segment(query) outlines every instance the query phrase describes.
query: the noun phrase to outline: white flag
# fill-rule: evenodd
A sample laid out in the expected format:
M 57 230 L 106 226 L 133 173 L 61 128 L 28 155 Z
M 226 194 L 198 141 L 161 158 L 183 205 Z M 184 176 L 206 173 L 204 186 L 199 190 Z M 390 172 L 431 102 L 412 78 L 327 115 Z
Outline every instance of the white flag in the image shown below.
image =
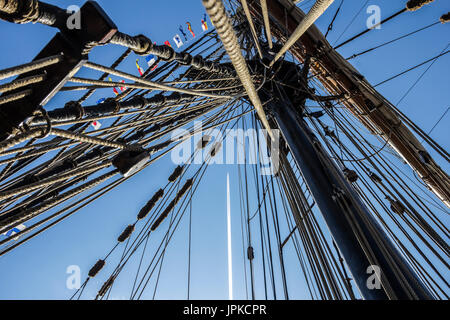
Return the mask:
M 153 66 L 153 65 L 156 61 L 156 59 L 154 55 L 150 55 L 145 58 L 149 67 Z
M 100 129 L 102 125 L 101 124 L 99 121 L 93 121 L 91 124 L 94 128 L 96 130 Z
M 26 229 L 26 226 L 22 224 L 21 224 L 2 234 L 8 237 L 10 237 Z M 12 238 L 16 241 L 20 238 L 18 237 L 14 237 L 16 238 Z
M 180 36 L 177 33 L 173 38 L 174 41 L 178 48 L 179 48 L 184 45 L 183 44 L 183 43 Z

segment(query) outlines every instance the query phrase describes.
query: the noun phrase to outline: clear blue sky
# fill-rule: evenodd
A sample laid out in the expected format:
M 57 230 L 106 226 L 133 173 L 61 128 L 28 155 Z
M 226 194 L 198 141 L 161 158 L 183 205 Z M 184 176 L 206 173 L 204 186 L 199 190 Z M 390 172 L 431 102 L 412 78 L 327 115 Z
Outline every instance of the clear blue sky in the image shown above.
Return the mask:
M 158 164 L 149 168 L 59 225 L 0 259 L 0 299 L 67 299 L 74 292 L 66 288 L 66 268 L 70 265 L 80 265 L 83 280 L 91 266 L 108 252 L 125 226 L 133 222 L 136 214 L 142 206 L 165 181 L 174 168 L 173 164 Z M 210 168 L 195 198 L 193 219 L 192 298 L 227 299 L 226 256 L 226 173 L 230 172 L 232 184 L 237 182 L 236 167 L 223 165 Z M 121 31 L 132 35 L 143 33 L 159 44 L 171 39 L 178 32 L 178 26 L 190 20 L 196 33 L 201 34 L 200 21 L 205 11 L 200 0 L 146 1 L 100 0 L 99 2 Z M 449 42 L 450 24 L 436 26 L 408 39 L 353 60 L 353 64 L 372 83 L 376 83 L 440 53 Z M 442 113 L 449 107 L 450 95 L 448 76 L 450 57 L 446 56 L 437 61 L 415 88 L 398 107 L 427 132 L 432 127 Z M 0 54 L 0 69 L 30 61 L 55 33 L 54 29 L 39 25 L 15 25 L 0 21 L 0 37 L 4 46 Z M 450 9 L 449 1 L 439 0 L 415 13 L 406 13 L 395 20 L 344 47 L 340 51 L 345 57 L 433 22 Z M 187 224 L 185 219 L 173 241 L 166 257 L 157 299 L 186 299 Z M 242 254 L 239 218 L 239 195 L 237 187 L 232 189 L 234 261 L 235 275 L 235 298 L 245 298 L 245 292 L 242 282 Z M 419 69 L 378 88 L 395 105 L 427 66 Z M 304 298 L 308 297 L 303 279 L 297 269 L 299 263 L 287 255 L 289 289 L 293 298 Z M 361 0 L 346 0 L 334 27 L 328 38 L 333 43 L 362 4 Z M 123 52 L 122 48 L 110 46 L 103 48 L 95 49 L 90 56 L 90 60 L 108 65 Z M 432 133 L 432 137 L 446 149 L 450 147 L 449 114 Z M 383 19 L 404 6 L 405 1 L 379 0 L 368 3 L 380 5 Z M 119 299 L 129 297 L 130 274 L 119 278 L 111 297 Z M 94 296 L 114 264 L 110 264 L 87 288 L 84 296 L 88 298 Z M 368 15 L 363 11 L 342 37 L 342 41 L 364 29 Z M 336 0 L 332 6 L 317 23 L 320 30 L 325 31 L 340 1 Z M 48 2 L 63 7 L 75 4 L 81 6 L 84 1 L 69 0 Z M 137 74 L 133 59 L 129 59 L 122 69 Z M 57 96 L 48 107 L 60 106 L 66 99 Z M 257 287 L 257 297 L 262 298 L 261 283 Z M 441 164 L 449 172 L 449 164 Z M 152 291 L 148 290 L 146 298 L 151 297 Z M 254 207 L 249 211 L 254 211 L 256 200 L 253 194 Z M 284 228 L 282 238 L 288 234 Z M 146 65 L 141 57 L 141 67 Z M 101 96 L 94 96 L 93 101 Z

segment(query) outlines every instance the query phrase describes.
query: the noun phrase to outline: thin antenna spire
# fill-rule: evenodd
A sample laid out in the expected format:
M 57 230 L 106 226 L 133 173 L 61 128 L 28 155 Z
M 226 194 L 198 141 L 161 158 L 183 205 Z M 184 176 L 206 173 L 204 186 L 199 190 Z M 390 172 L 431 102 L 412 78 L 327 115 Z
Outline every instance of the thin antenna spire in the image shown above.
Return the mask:
M 227 225 L 228 247 L 228 271 L 229 293 L 229 300 L 233 300 L 232 273 L 232 258 L 231 227 L 231 218 L 230 197 L 230 188 L 229 173 L 227 173 Z

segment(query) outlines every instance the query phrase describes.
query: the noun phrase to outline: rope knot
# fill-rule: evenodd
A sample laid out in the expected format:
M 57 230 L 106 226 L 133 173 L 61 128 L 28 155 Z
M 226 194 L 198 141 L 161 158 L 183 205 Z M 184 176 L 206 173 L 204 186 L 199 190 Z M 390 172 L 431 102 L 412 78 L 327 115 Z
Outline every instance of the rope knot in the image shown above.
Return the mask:
M 39 139 L 43 139 L 49 136 L 51 132 L 52 128 L 51 120 L 46 110 L 41 106 L 32 114 L 36 117 L 43 117 L 46 121 L 47 126 L 46 127 L 42 129 L 42 133 L 40 137 L 37 138 Z
M 84 109 L 79 102 L 74 101 L 70 101 L 65 104 L 64 109 L 65 109 L 69 112 L 72 113 L 72 112 L 76 114 L 76 119 L 81 119 L 83 118 L 85 113 L 84 110 Z
M 182 57 L 178 62 L 183 65 L 190 65 L 192 63 L 192 59 L 193 59 L 192 55 L 186 52 L 183 52 L 181 55 Z
M 114 109 L 113 113 L 118 113 L 120 110 L 120 103 L 114 98 L 107 98 L 104 103 L 110 104 L 114 105 Z
M 151 54 L 153 49 L 153 44 L 149 38 L 144 35 L 141 34 L 134 37 L 134 39 L 139 43 L 139 47 L 141 48 L 133 50 L 136 54 L 143 56 L 145 56 Z

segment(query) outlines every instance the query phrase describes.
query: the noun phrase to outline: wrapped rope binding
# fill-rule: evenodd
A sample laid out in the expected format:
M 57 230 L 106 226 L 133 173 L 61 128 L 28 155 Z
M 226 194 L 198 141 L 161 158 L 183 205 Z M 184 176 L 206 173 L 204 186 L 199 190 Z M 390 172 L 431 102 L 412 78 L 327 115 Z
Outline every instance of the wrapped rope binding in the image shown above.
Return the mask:
M 406 5 L 406 9 L 409 11 L 414 11 L 418 10 L 423 7 L 423 6 L 432 2 L 434 2 L 434 0 L 409 0 Z

